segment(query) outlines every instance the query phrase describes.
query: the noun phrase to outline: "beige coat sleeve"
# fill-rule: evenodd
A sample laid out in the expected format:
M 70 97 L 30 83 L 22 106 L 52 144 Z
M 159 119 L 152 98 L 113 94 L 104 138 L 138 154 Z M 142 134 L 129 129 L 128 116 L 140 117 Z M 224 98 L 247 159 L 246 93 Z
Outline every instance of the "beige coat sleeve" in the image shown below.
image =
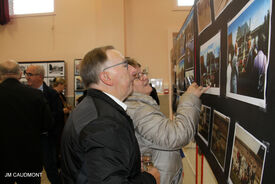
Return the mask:
M 182 147 L 189 143 L 193 137 L 195 133 L 196 126 L 199 120 L 200 108 L 201 103 L 199 98 L 191 94 L 185 94 L 180 97 L 180 100 L 177 111 L 173 120 L 171 120 L 165 116 L 162 112 L 160 112 L 159 108 L 154 101 L 150 96 L 142 95 L 134 96 L 129 98 L 126 102 L 128 107 L 127 112 L 133 120 L 134 125 L 136 133 L 140 134 L 144 138 L 154 144 L 159 146 L 160 149 L 174 150 Z

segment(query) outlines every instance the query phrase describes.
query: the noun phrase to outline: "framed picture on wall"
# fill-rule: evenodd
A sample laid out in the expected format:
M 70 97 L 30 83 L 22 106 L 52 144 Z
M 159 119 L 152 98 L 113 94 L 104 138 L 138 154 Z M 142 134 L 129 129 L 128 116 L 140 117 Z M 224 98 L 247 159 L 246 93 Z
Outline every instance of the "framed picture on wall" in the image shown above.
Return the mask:
M 217 34 L 207 41 L 207 42 L 200 46 L 200 77 L 201 77 L 200 81 L 200 85 L 204 87 L 210 86 L 212 87 L 205 92 L 207 93 L 216 95 L 220 95 L 220 57 L 221 59 L 220 52 L 220 44 L 221 40 L 220 36 L 220 32 L 217 33 Z
M 209 107 L 205 105 L 201 105 L 201 109 L 200 118 L 198 126 L 198 136 L 203 140 L 206 145 L 208 145 L 209 135 L 210 130 L 211 114 L 211 107 Z
M 75 91 L 74 95 L 75 97 L 75 107 L 78 103 L 79 96 L 80 98 L 84 93 L 84 91 Z
M 201 32 L 207 28 L 211 23 L 211 13 L 210 0 L 199 0 L 197 3 L 197 19 L 198 29 L 198 33 L 201 34 Z
M 258 184 L 262 183 L 262 179 L 265 161 L 266 153 L 266 146 L 262 143 L 246 130 L 237 123 L 236 122 L 234 137 L 232 153 L 231 159 L 231 163 L 229 173 L 228 183 L 231 184 L 245 183 Z
M 51 62 L 53 63 L 48 63 L 48 77 L 60 76 L 64 76 L 64 71 L 65 69 L 64 62 Z
M 82 78 L 79 76 L 75 76 L 75 90 L 78 91 L 83 91 L 85 89 L 84 85 L 82 81 Z
M 213 118 L 212 133 L 210 149 L 218 163 L 224 172 L 227 147 L 229 131 L 230 123 L 230 118 L 219 112 L 215 110 L 213 112 Z
M 27 77 L 25 76 L 26 72 L 27 69 L 30 64 L 21 64 L 20 62 L 19 67 L 20 65 L 20 69 L 22 73 L 22 78 L 23 78 Z
M 27 85 L 28 85 L 27 80 L 26 78 L 21 78 L 20 81 L 22 84 Z
M 185 61 L 184 66 L 185 70 L 191 70 L 189 69 L 194 68 L 194 21 L 193 17 L 194 13 L 193 8 L 192 9 L 186 20 L 185 25 L 186 23 L 185 34 L 185 38 L 186 36 L 185 43 Z
M 79 69 L 80 66 L 80 63 L 82 59 L 75 59 L 74 62 L 74 71 L 75 75 L 80 75 L 79 71 L 80 67 Z
M 248 103 L 265 108 L 266 104 L 266 92 L 267 72 L 269 61 L 271 26 L 271 0 L 251 0 L 246 5 L 228 24 L 227 41 L 227 67 L 226 96 Z
M 178 90 L 183 91 L 184 91 L 184 81 L 185 77 L 184 74 L 185 76 L 184 69 L 184 58 L 182 58 L 177 65 L 176 78 L 176 82 Z
M 215 19 L 219 18 L 218 17 L 224 10 L 229 4 L 232 0 L 213 0 L 214 7 L 214 11 Z

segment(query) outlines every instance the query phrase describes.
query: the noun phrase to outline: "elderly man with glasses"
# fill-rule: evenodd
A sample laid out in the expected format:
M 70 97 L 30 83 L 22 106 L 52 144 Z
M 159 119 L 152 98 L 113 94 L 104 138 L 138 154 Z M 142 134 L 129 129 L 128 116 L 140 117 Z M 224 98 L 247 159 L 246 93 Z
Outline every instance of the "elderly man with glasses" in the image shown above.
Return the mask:
M 60 184 L 60 179 L 58 169 L 58 160 L 57 148 L 59 140 L 60 135 L 59 128 L 60 124 L 64 121 L 64 115 L 61 101 L 57 92 L 53 89 L 47 86 L 44 80 L 45 71 L 43 65 L 30 65 L 27 69 L 25 75 L 27 80 L 27 84 L 33 88 L 38 89 L 42 91 L 46 100 L 50 107 L 51 111 L 52 118 L 54 119 L 54 127 L 50 130 L 48 132 L 44 132 L 41 137 L 42 138 L 43 158 L 43 164 L 49 180 L 52 184 Z
M 70 184 L 105 183 L 115 184 L 126 183 L 159 183 L 159 173 L 156 168 L 152 168 L 147 172 L 141 172 L 141 160 L 138 144 L 135 136 L 131 118 L 126 113 L 127 106 L 122 102 L 132 91 L 132 83 L 136 75 L 136 70 L 132 67 L 128 65 L 121 53 L 116 50 L 111 46 L 107 46 L 94 49 L 86 54 L 80 65 L 80 74 L 87 89 L 87 95 L 70 115 L 63 132 L 61 147 L 62 157 L 61 175 L 63 183 Z
M 171 120 L 164 115 L 161 111 L 155 100 L 149 95 L 151 93 L 152 89 L 149 83 L 148 77 L 141 72 L 140 64 L 133 59 L 128 63 L 137 69 L 137 76 L 133 83 L 133 94 L 127 98 L 125 102 L 127 106 L 127 112 L 133 120 L 135 132 L 142 155 L 144 153 L 151 153 L 153 163 L 155 167 L 159 169 L 160 175 L 160 184 L 182 184 L 182 160 L 180 152 L 181 148 L 190 142 L 195 133 L 196 126 L 198 122 L 200 113 L 200 107 L 201 103 L 199 98 L 208 88 L 203 89 L 201 85 L 200 87 L 195 83 L 191 84 L 185 93 L 181 97 L 174 120 Z

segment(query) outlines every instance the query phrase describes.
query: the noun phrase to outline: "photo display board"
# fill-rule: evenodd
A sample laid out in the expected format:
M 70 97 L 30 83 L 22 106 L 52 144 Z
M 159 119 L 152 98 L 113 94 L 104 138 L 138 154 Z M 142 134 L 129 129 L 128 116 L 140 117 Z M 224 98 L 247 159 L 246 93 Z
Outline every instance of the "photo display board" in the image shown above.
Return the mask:
M 25 74 L 28 67 L 28 66 L 33 65 L 39 65 L 43 66 L 45 71 L 44 82 L 49 86 L 51 86 L 55 77 L 61 77 L 65 79 L 65 62 L 63 61 L 59 61 L 27 61 L 18 62 L 21 70 L 22 72 L 22 78 L 19 80 L 23 83 L 27 85 L 27 82 Z
M 181 93 L 194 81 L 195 77 L 195 70 L 194 45 L 195 45 L 194 40 L 194 29 L 195 31 L 194 22 L 194 9 L 191 9 L 191 10 L 180 30 L 175 40 L 175 45 L 173 51 L 173 55 L 176 62 L 176 85 L 179 92 L 180 93 Z
M 183 25 L 187 24 L 192 14 L 194 29 L 193 43 L 194 50 L 190 58 L 194 58 L 193 70 L 195 82 L 204 87 L 211 86 L 209 90 L 201 96 L 202 104 L 200 118 L 195 139 L 206 158 L 218 182 L 223 184 L 237 184 L 242 183 L 265 184 L 274 183 L 273 179 L 275 154 L 271 152 L 275 149 L 275 135 L 273 131 L 275 126 L 275 62 L 271 62 L 275 54 L 272 50 L 275 46 L 274 24 L 275 16 L 272 12 L 275 3 L 271 0 L 196 0 L 189 15 Z M 187 38 L 181 39 L 185 32 L 184 25 L 175 39 L 171 55 L 175 68 L 175 91 L 181 91 L 180 96 L 188 86 L 184 80 L 189 72 L 186 68 L 186 46 Z M 173 97 L 173 107 L 176 108 L 178 97 Z
M 80 63 L 82 59 L 75 59 L 74 62 L 74 104 L 75 106 L 78 104 L 78 100 L 83 94 L 84 96 L 85 87 L 82 81 L 79 71 Z

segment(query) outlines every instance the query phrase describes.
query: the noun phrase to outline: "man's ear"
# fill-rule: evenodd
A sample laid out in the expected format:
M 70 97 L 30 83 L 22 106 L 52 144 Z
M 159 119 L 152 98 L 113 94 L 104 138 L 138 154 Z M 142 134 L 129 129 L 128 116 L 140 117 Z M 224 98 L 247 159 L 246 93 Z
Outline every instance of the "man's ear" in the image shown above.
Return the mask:
M 113 85 L 112 79 L 110 77 L 108 72 L 103 72 L 105 71 L 101 72 L 99 75 L 99 78 L 102 82 L 103 83 L 106 85 L 111 86 Z

